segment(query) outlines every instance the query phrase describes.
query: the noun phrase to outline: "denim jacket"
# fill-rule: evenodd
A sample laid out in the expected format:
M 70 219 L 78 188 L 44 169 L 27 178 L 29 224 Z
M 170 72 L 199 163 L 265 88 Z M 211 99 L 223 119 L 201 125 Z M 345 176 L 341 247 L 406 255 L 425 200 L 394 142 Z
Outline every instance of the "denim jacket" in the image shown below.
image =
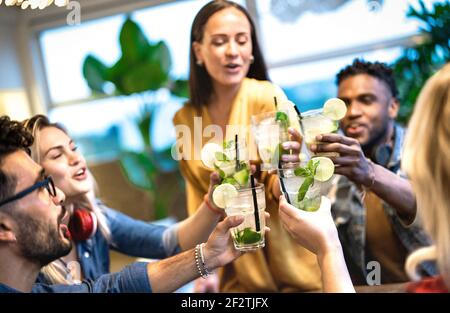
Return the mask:
M 332 211 L 335 223 L 338 229 L 339 235 L 343 248 L 347 255 L 361 271 L 361 273 L 367 278 L 365 249 L 366 231 L 366 211 L 361 193 L 357 186 L 346 177 L 341 176 L 337 183 L 337 188 L 332 196 L 334 200 L 332 207 Z M 405 226 L 397 215 L 395 209 L 383 201 L 383 206 L 397 236 L 406 249 L 411 252 L 422 246 L 427 246 L 431 244 L 430 239 L 419 224 L 415 222 L 411 225 Z M 400 170 L 401 153 L 402 151 L 405 131 L 400 125 L 395 125 L 395 139 L 391 159 L 389 160 L 387 168 L 396 174 L 401 175 Z M 435 266 L 429 262 L 422 265 L 422 270 L 429 275 L 435 275 L 436 271 Z
M 152 291 L 148 278 L 147 269 L 147 263 L 134 263 L 126 267 L 121 271 L 117 273 L 103 275 L 94 281 L 90 279 L 84 280 L 81 284 L 67 285 L 49 285 L 38 283 L 34 285 L 31 292 L 34 293 L 134 293 L 146 293 Z M 0 283 L 0 293 L 19 293 L 20 291 Z
M 109 244 L 99 229 L 93 238 L 77 243 L 77 251 L 84 277 L 95 280 L 102 275 L 109 273 L 110 267 L 109 248 L 130 256 L 147 258 L 162 259 L 180 252 L 177 235 L 177 226 L 168 227 L 154 224 L 134 219 L 128 216 L 99 203 L 100 207 L 104 213 L 111 233 L 111 238 L 112 242 Z
M 111 234 L 111 243 L 108 242 L 99 229 L 97 231 L 93 237 L 85 241 L 75 243 L 78 255 L 78 260 L 80 264 L 84 279 L 96 280 L 101 276 L 110 272 L 110 262 L 109 253 L 110 249 L 132 256 L 145 258 L 162 259 L 179 253 L 181 250 L 179 246 L 177 234 L 178 230 L 177 225 L 169 227 L 154 224 L 134 219 L 122 213 L 107 207 L 102 203 L 98 202 L 100 208 L 105 215 Z M 43 275 L 39 275 L 37 283 L 49 284 Z

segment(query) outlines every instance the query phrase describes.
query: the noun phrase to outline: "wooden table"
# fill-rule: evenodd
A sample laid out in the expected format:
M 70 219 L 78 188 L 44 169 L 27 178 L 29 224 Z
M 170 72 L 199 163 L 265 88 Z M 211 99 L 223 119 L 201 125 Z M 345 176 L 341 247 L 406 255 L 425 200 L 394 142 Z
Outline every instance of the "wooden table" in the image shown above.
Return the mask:
M 355 289 L 357 293 L 405 293 L 406 291 L 406 285 L 409 283 L 397 283 L 393 284 L 386 284 L 374 286 L 355 286 Z

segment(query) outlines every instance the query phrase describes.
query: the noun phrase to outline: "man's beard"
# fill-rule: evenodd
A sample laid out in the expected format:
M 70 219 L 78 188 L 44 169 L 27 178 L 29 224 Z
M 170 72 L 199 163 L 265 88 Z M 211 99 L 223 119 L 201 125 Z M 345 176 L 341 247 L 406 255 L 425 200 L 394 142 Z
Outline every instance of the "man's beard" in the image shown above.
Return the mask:
M 63 256 L 67 255 L 70 251 L 72 247 L 72 243 L 69 241 L 64 241 L 60 235 L 59 229 L 56 225 L 50 224 L 48 226 L 37 220 L 32 216 L 27 215 L 16 212 L 15 216 L 20 225 L 17 235 L 16 235 L 20 250 L 23 256 L 30 261 L 38 264 L 42 267 Z
M 376 149 L 380 144 L 385 143 L 388 132 L 389 132 L 390 122 L 388 119 L 380 129 L 373 133 L 373 134 L 365 144 L 361 145 L 362 148 L 366 157 L 371 157 Z

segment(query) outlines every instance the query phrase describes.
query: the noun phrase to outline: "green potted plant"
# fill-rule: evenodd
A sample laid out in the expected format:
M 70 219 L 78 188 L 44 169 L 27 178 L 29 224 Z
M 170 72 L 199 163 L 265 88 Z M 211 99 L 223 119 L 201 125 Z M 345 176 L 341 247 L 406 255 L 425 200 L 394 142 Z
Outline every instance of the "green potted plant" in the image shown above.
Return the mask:
M 421 25 L 420 30 L 425 36 L 424 42 L 408 48 L 404 49 L 402 55 L 393 65 L 396 78 L 401 98 L 401 106 L 399 114 L 399 120 L 405 123 L 408 121 L 414 107 L 418 94 L 428 78 L 434 74 L 443 64 L 450 61 L 450 2 L 446 1 L 434 4 L 432 9 L 428 10 L 422 0 L 420 0 L 418 10 L 411 5 L 406 16 L 418 19 Z
M 155 151 L 152 145 L 151 132 L 155 109 L 163 103 L 144 100 L 162 88 L 168 88 L 173 96 L 188 98 L 188 89 L 187 80 L 173 79 L 170 75 L 170 70 L 172 65 L 170 52 L 166 44 L 162 41 L 154 43 L 149 42 L 139 25 L 128 16 L 121 29 L 119 39 L 122 55 L 112 66 L 108 66 L 93 55 L 89 55 L 85 58 L 83 66 L 83 74 L 94 96 L 123 96 L 138 95 L 142 102 L 142 113 L 136 121 L 145 148 L 141 151 L 122 151 L 120 160 L 123 171 L 129 180 L 135 185 L 148 191 L 150 197 L 154 205 L 154 219 L 160 219 L 168 216 L 167 212 L 173 192 L 173 186 L 164 185 L 159 178 L 163 172 L 178 172 L 178 164 L 171 158 L 170 147 L 162 151 Z M 108 84 L 114 86 L 113 92 L 107 93 L 106 88 Z

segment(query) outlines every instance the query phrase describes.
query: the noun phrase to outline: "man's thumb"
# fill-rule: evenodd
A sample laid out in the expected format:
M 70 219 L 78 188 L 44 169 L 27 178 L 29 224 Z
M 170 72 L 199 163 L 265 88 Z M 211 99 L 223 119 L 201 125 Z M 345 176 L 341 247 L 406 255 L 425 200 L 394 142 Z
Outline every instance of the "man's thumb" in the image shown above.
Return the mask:
M 224 223 L 226 228 L 228 229 L 239 225 L 240 224 L 244 221 L 244 216 L 242 215 L 234 215 L 236 216 L 231 216 L 226 218 L 223 222 Z

